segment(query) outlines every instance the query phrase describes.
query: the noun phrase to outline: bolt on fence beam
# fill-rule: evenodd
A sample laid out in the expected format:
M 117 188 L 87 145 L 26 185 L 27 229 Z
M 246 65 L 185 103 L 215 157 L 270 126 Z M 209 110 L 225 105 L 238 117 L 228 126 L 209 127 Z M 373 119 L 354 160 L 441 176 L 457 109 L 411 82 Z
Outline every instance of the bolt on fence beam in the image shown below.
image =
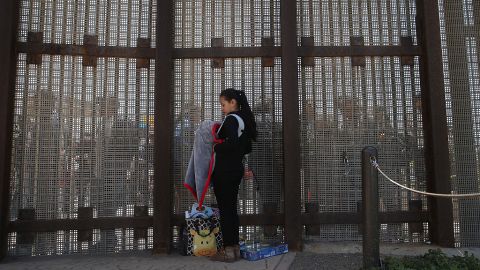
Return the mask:
M 373 159 L 378 160 L 378 156 L 377 149 L 368 145 L 362 151 L 362 199 L 363 203 L 362 212 L 363 238 L 363 265 L 365 269 L 367 269 L 380 266 L 379 245 L 379 228 L 378 207 L 379 203 L 378 190 L 378 171 L 372 166 L 371 161 Z

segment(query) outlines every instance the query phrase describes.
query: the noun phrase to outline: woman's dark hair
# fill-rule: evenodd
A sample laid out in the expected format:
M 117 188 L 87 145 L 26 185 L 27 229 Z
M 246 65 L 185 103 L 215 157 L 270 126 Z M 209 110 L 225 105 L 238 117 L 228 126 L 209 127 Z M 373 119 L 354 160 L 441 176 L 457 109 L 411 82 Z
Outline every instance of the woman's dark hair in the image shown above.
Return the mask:
M 254 115 L 253 114 L 244 92 L 239 90 L 236 90 L 232 88 L 227 88 L 220 93 L 220 97 L 223 97 L 225 100 L 230 101 L 235 98 L 239 106 L 240 113 L 242 117 L 245 122 L 247 135 L 253 140 L 256 141 L 257 135 L 258 134 Z

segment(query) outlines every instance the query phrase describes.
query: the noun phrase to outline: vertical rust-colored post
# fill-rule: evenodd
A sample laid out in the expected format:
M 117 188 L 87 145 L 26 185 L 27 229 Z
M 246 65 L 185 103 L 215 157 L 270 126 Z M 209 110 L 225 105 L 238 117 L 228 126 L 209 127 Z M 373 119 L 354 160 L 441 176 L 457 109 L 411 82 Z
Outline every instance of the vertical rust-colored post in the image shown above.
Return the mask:
M 297 60 L 296 11 L 296 1 L 286 0 L 281 0 L 281 32 L 282 54 L 282 94 L 283 116 L 284 160 L 285 202 L 284 213 L 285 221 L 285 235 L 290 249 L 298 251 L 302 249 L 302 226 L 300 221 L 301 211 L 301 201 L 300 162 L 300 142 L 299 135 L 300 131 L 299 114 L 298 80 L 297 75 L 298 67 Z
M 450 180 L 450 165 L 448 143 L 448 130 L 446 114 L 443 68 L 440 33 L 438 1 L 434 0 L 417 0 L 417 29 L 418 41 L 422 48 L 422 56 L 420 60 L 421 81 L 422 93 L 422 115 L 424 120 L 425 156 L 427 187 L 430 192 L 443 193 L 451 193 Z M 430 235 L 432 242 L 441 246 L 454 247 L 453 216 L 452 203 L 450 199 L 428 197 L 429 207 L 432 219 L 429 225 L 431 233 Z
M 13 118 L 14 97 L 16 70 L 16 62 L 17 56 L 15 48 L 17 33 L 19 1 L 3 1 L 0 5 L 0 32 L 3 36 L 0 40 L 0 132 L 0 244 L 1 248 L 0 255 L 0 260 L 6 256 L 8 245 L 8 233 L 7 229 L 9 220 L 9 198 L 10 175 L 12 144 Z
M 155 82 L 155 113 L 154 126 L 155 130 L 154 149 L 154 180 L 153 205 L 154 209 L 153 226 L 153 254 L 166 253 L 170 252 L 171 234 L 171 227 L 172 195 L 171 188 L 172 184 L 170 171 L 171 163 L 171 155 L 172 115 L 171 108 L 172 100 L 171 96 L 173 84 L 173 11 L 172 0 L 167 0 L 163 1 L 158 1 L 157 12 L 156 33 Z
M 363 229 L 363 265 L 364 269 L 369 269 L 373 267 L 379 267 L 380 263 L 379 242 L 380 244 L 379 211 L 378 173 L 377 169 L 372 166 L 371 162 L 372 158 L 378 161 L 378 153 L 376 148 L 368 146 L 363 149 L 361 153 L 362 171 L 362 206 L 363 208 L 361 212 Z

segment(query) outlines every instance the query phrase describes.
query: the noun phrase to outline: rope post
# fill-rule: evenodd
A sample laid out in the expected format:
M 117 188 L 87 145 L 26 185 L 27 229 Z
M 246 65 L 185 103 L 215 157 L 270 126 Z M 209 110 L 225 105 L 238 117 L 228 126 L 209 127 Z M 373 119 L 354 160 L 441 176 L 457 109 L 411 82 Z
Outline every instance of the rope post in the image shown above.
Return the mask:
M 363 263 L 364 269 L 369 269 L 372 267 L 380 267 L 379 242 L 379 226 L 378 207 L 379 203 L 378 188 L 378 172 L 374 166 L 372 166 L 372 160 L 378 160 L 378 156 L 377 149 L 368 145 L 362 151 L 362 196 L 363 206 L 362 212 L 363 238 Z

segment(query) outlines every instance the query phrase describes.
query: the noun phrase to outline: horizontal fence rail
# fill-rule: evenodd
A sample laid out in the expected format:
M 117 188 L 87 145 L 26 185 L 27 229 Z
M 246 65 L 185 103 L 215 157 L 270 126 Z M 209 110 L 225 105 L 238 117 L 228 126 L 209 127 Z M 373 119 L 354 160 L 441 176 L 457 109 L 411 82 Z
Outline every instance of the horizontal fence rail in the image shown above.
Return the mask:
M 155 48 L 124 47 L 106 46 L 95 46 L 92 48 L 87 45 L 61 44 L 48 43 L 32 44 L 24 42 L 17 42 L 17 49 L 18 53 L 57 55 L 87 56 L 102 57 L 137 58 L 147 58 L 151 59 L 155 58 Z M 337 57 L 360 56 L 422 56 L 421 46 L 297 46 L 297 53 L 299 56 L 318 57 Z M 240 58 L 263 57 L 280 57 L 282 48 L 278 45 L 273 47 L 247 47 L 195 48 L 181 48 L 173 49 L 173 59 L 179 59 L 210 58 Z
M 153 216 L 147 217 L 123 217 L 101 218 L 67 219 L 45 220 L 18 220 L 9 223 L 8 232 L 50 232 L 62 230 L 78 230 L 101 229 L 130 228 L 140 228 L 151 227 L 153 224 Z M 301 224 L 306 225 L 335 224 L 361 224 L 361 213 L 331 212 L 331 213 L 301 214 Z M 380 224 L 407 223 L 430 222 L 429 212 L 425 211 L 396 211 L 394 212 L 383 212 L 379 213 Z M 255 226 L 270 225 L 283 225 L 284 214 L 256 214 L 254 215 L 240 215 L 240 225 L 244 226 L 251 225 Z M 173 226 L 179 226 L 185 223 L 184 215 L 173 215 L 171 218 Z

